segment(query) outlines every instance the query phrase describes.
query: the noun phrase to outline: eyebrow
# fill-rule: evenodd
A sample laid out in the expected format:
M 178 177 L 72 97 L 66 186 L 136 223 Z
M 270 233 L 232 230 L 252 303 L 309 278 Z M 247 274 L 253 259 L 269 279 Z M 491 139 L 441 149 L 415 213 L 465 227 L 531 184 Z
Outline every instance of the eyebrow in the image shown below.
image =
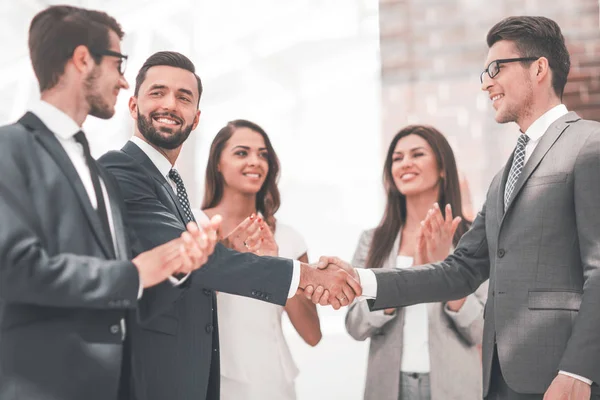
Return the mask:
M 409 151 L 424 150 L 425 150 L 425 148 L 421 146 L 417 147 L 416 147 L 409 150 Z M 400 154 L 404 152 L 401 151 L 394 151 L 394 154 Z
M 159 84 L 154 84 L 150 86 L 149 91 L 159 89 L 167 89 L 169 88 L 165 85 Z M 187 94 L 192 97 L 193 97 L 193 92 L 190 90 L 182 88 L 181 88 L 176 91 L 181 92 Z
M 251 148 L 249 146 L 239 145 L 232 148 L 232 151 L 238 148 L 240 148 L 246 150 L 250 150 Z M 259 151 L 266 150 L 268 149 L 265 147 L 261 147 L 263 148 L 259 148 Z

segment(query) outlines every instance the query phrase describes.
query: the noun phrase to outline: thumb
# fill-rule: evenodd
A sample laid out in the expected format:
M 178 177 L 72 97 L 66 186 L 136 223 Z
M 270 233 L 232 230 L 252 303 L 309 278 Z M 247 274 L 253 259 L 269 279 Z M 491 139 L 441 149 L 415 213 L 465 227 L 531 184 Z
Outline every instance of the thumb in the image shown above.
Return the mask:
M 325 269 L 331 262 L 330 257 L 325 256 L 321 256 L 318 263 L 317 264 L 317 268 L 320 269 Z

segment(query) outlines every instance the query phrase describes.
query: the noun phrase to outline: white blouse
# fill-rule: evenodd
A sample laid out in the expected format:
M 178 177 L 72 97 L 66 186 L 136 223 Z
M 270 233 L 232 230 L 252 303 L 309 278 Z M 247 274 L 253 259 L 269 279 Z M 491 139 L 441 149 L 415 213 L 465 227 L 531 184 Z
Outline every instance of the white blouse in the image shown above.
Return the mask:
M 404 307 L 403 344 L 402 351 L 401 371 L 408 372 L 428 373 L 430 370 L 429 345 L 428 340 L 429 333 L 427 304 L 417 304 L 412 306 Z M 396 267 L 401 269 L 410 268 L 413 264 L 413 257 L 398 255 Z

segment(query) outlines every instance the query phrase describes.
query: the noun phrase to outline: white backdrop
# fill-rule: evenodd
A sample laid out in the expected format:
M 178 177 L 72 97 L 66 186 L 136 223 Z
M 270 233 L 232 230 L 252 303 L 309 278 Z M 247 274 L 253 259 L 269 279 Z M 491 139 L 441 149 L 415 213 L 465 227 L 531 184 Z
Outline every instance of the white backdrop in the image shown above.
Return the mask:
M 132 85 L 138 69 L 149 55 L 160 50 L 176 50 L 194 60 L 205 89 L 201 102 L 201 123 L 189 141 L 179 163 L 194 207 L 200 206 L 208 148 L 215 134 L 229 120 L 243 118 L 259 123 L 269 134 L 282 163 L 282 206 L 277 216 L 300 231 L 308 242 L 311 261 L 323 254 L 337 255 L 350 259 L 361 230 L 376 225 L 382 213 L 381 165 L 384 148 L 380 136 L 380 88 L 378 10 L 378 0 L 296 0 L 292 2 L 269 0 L 171 0 L 167 2 L 150 0 L 82 0 L 78 1 L 0 0 L 2 12 L 0 16 L 0 125 L 15 121 L 39 95 L 28 56 L 27 31 L 32 15 L 51 4 L 69 4 L 102 10 L 116 17 L 126 32 L 122 51 L 130 56 L 126 77 Z M 324 339 L 315 349 L 304 345 L 286 321 L 285 330 L 301 372 L 298 382 L 299 399 L 362 399 L 367 344 L 354 342 L 345 332 L 342 321 L 346 312 L 320 308 Z M 125 106 L 134 88 L 120 94 L 115 117 L 108 121 L 89 118 L 84 125 L 96 157 L 111 149 L 119 148 L 132 134 L 132 124 Z

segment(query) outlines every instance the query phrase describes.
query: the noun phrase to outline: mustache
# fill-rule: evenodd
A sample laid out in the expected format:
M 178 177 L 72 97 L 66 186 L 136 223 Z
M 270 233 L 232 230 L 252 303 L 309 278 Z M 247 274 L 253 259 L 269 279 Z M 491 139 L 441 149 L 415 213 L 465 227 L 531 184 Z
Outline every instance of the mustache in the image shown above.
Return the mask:
M 182 125 L 183 125 L 183 119 L 174 114 L 170 113 L 160 113 L 156 112 L 150 114 L 150 118 L 157 118 L 164 117 L 168 117 L 178 122 Z

